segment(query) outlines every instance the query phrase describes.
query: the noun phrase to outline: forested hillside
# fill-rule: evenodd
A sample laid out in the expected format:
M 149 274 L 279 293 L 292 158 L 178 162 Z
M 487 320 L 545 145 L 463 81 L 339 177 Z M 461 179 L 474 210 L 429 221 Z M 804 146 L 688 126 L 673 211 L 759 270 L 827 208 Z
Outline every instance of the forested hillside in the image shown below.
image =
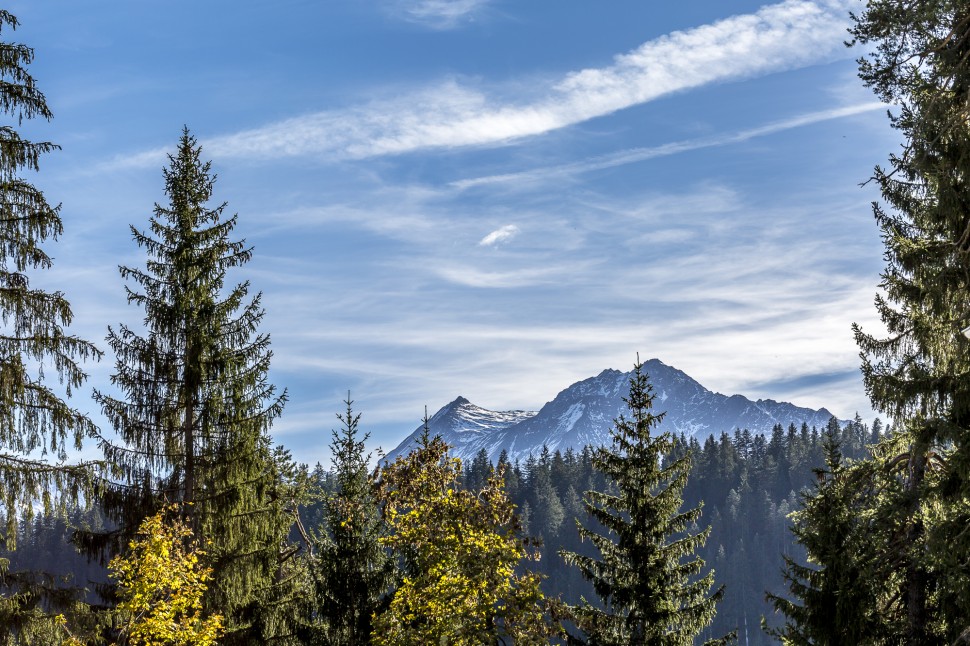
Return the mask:
M 794 542 L 789 514 L 801 507 L 801 500 L 818 478 L 814 471 L 824 466 L 822 439 L 826 429 L 804 426 L 776 427 L 770 436 L 754 435 L 745 430 L 706 439 L 704 443 L 679 437 L 670 460 L 692 451 L 693 465 L 684 496 L 684 507 L 704 506 L 699 526 L 711 525 L 711 535 L 698 553 L 715 572 L 716 586 L 725 585 L 725 595 L 707 635 L 719 635 L 737 629 L 742 643 L 763 644 L 776 642 L 760 629 L 761 616 L 766 616 L 771 624 L 778 623 L 765 592 L 784 593 L 784 555 L 804 561 L 804 550 Z M 541 558 L 532 565 L 547 578 L 542 585 L 547 594 L 576 604 L 581 596 L 594 601 L 597 595 L 576 569 L 567 567 L 559 555 L 560 550 L 588 552 L 590 546 L 579 541 L 575 519 L 588 523 L 581 501 L 585 491 L 608 489 L 605 479 L 592 468 L 591 449 L 580 452 L 545 452 L 522 463 L 512 464 L 506 471 L 507 489 L 518 506 L 528 533 L 541 539 Z M 857 419 L 841 428 L 833 421 L 831 426 L 849 460 L 867 456 L 867 446 L 880 440 L 885 431 L 878 419 L 871 428 Z M 481 487 L 490 465 L 483 454 L 466 468 L 465 481 L 469 488 Z
M 765 592 L 784 593 L 784 555 L 804 563 L 804 549 L 793 541 L 790 513 L 802 507 L 802 498 L 817 480 L 816 470 L 825 466 L 822 439 L 827 430 L 837 438 L 847 459 L 855 460 L 868 456 L 868 446 L 877 443 L 885 433 L 878 419 L 871 428 L 857 420 L 841 427 L 833 419 L 827 428 L 777 426 L 769 436 L 738 430 L 732 435 L 709 436 L 702 445 L 695 439 L 675 438 L 675 448 L 665 460 L 675 460 L 690 451 L 693 465 L 684 493 L 684 507 L 704 506 L 698 527 L 711 526 L 711 534 L 698 554 L 715 573 L 715 587 L 724 586 L 725 593 L 713 622 L 700 637 L 705 638 L 738 630 L 740 643 L 759 644 L 777 643 L 759 627 L 763 616 L 772 626 L 779 623 Z M 594 602 L 598 596 L 577 569 L 565 565 L 560 550 L 590 554 L 590 544 L 580 542 L 575 521 L 591 524 L 581 502 L 586 491 L 610 490 L 608 482 L 593 466 L 591 447 L 579 452 L 544 452 L 521 463 L 492 465 L 483 454 L 462 468 L 462 483 L 469 492 L 482 490 L 496 465 L 504 468 L 505 487 L 522 520 L 523 532 L 540 543 L 538 559 L 521 566 L 542 575 L 541 586 L 546 596 L 575 604 L 583 597 Z M 100 515 L 94 510 L 88 513 L 74 512 L 68 519 L 41 515 L 20 527 L 17 551 L 11 554 L 13 568 L 41 562 L 48 564 L 48 570 L 83 586 L 106 582 L 105 568 L 79 555 L 70 543 L 72 527 L 101 525 Z M 304 525 L 313 528 L 324 522 L 322 506 L 313 503 L 303 511 Z M 312 475 L 324 492 L 336 490 L 335 474 L 321 468 Z

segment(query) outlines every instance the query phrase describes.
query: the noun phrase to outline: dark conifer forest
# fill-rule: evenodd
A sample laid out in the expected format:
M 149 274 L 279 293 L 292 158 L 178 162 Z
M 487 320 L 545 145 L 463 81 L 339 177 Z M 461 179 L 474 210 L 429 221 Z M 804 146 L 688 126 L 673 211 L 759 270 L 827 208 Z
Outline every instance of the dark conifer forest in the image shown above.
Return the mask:
M 871 428 L 858 420 L 841 426 L 833 419 L 828 428 L 777 426 L 769 437 L 742 430 L 706 439 L 702 445 L 696 438 L 674 437 L 663 461 L 667 463 L 691 455 L 690 475 L 684 488 L 683 508 L 702 507 L 703 513 L 690 527 L 694 532 L 710 527 L 710 535 L 696 553 L 714 573 L 713 589 L 725 588 L 713 621 L 699 634 L 698 642 L 736 631 L 740 643 L 769 644 L 778 640 L 761 629 L 762 620 L 775 629 L 783 622 L 765 593 L 786 596 L 785 557 L 804 564 L 806 551 L 793 534 L 791 513 L 801 508 L 804 497 L 810 493 L 826 463 L 826 441 L 834 444 L 849 463 L 869 457 L 869 446 L 879 443 L 886 432 L 878 420 Z M 505 489 L 522 522 L 522 534 L 534 545 L 535 557 L 522 563 L 519 568 L 539 574 L 544 597 L 575 605 L 585 599 L 602 608 L 594 589 L 578 569 L 565 564 L 561 551 L 596 556 L 591 544 L 580 540 L 576 521 L 595 528 L 583 504 L 584 491 L 611 491 L 607 478 L 594 467 L 594 448 L 578 451 L 545 451 L 523 463 L 492 465 L 483 453 L 462 468 L 460 485 L 468 492 L 482 492 L 497 467 L 503 475 Z M 79 582 L 105 582 L 104 568 L 91 563 L 70 546 L 73 527 L 103 527 L 97 508 L 86 513 L 75 512 L 71 518 L 39 516 L 22 526 L 11 569 L 37 562 L 50 563 L 49 570 Z M 353 575 L 354 562 L 343 554 L 353 553 L 341 536 L 346 527 L 320 540 L 318 557 L 330 566 L 319 569 L 318 597 L 322 604 L 315 614 L 326 615 L 325 607 L 353 597 L 347 586 L 352 581 L 377 581 L 372 589 L 385 590 L 390 588 L 387 565 L 381 566 L 382 552 L 373 552 L 374 568 Z M 303 526 L 326 530 L 342 512 L 339 492 L 357 491 L 366 496 L 371 495 L 341 475 L 319 467 L 310 475 L 316 489 L 330 494 L 302 509 Z M 355 426 L 343 429 L 336 439 L 338 450 L 359 461 L 363 456 L 362 436 Z M 361 524 L 361 547 L 377 543 L 378 527 L 358 509 L 356 517 Z M 357 472 L 363 484 L 369 479 L 370 469 L 360 460 Z M 380 609 L 380 596 L 375 596 L 369 607 Z M 330 590 L 344 591 L 334 599 L 326 592 Z M 328 572 L 343 571 L 336 581 Z M 292 540 L 298 544 L 300 535 L 294 529 Z M 348 635 L 354 629 L 341 620 Z M 370 619 L 366 612 L 355 621 Z M 369 621 L 361 633 L 369 635 Z M 317 622 L 312 631 L 323 630 Z
M 760 644 L 775 643 L 775 639 L 761 630 L 762 617 L 770 626 L 780 623 L 765 592 L 785 593 L 785 556 L 804 563 L 805 552 L 792 533 L 791 513 L 802 507 L 802 500 L 817 481 L 817 471 L 825 467 L 824 444 L 827 435 L 837 443 L 846 459 L 856 460 L 868 457 L 868 446 L 880 440 L 885 431 L 878 419 L 872 428 L 858 420 L 840 427 L 834 419 L 828 428 L 776 426 L 770 436 L 750 434 L 746 429 L 706 439 L 702 445 L 696 438 L 675 437 L 665 462 L 691 455 L 692 467 L 684 492 L 683 508 L 702 506 L 703 513 L 693 526 L 698 529 L 712 528 L 706 542 L 696 552 L 714 572 L 714 588 L 725 587 L 714 621 L 700 634 L 704 639 L 737 631 L 741 643 Z M 542 585 L 547 595 L 575 604 L 582 598 L 596 602 L 597 594 L 577 569 L 566 566 L 559 553 L 561 549 L 590 555 L 591 544 L 580 541 L 576 520 L 592 525 L 582 503 L 583 491 L 610 491 L 607 479 L 593 467 L 593 450 L 589 447 L 580 452 L 544 452 L 522 464 L 509 465 L 505 472 L 506 486 L 520 510 L 529 534 L 538 538 L 540 558 L 531 566 L 547 577 Z M 466 487 L 475 489 L 491 467 L 483 454 L 469 465 L 465 474 Z

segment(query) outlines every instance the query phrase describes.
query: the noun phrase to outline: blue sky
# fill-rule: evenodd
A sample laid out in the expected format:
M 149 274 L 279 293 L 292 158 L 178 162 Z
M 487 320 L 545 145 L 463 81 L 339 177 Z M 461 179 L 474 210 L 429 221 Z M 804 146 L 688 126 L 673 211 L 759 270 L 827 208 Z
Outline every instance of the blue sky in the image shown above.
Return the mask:
M 35 280 L 65 292 L 76 310 L 75 332 L 102 344 L 107 325 L 138 323 L 143 313 L 126 303 L 117 265 L 143 263 L 127 225 L 142 226 L 163 196 L 161 171 L 184 123 L 198 137 L 219 178 L 215 195 L 240 216 L 238 233 L 255 246 L 255 259 L 235 277 L 263 291 L 274 352 L 272 381 L 289 389 L 290 402 L 273 435 L 303 462 L 327 461 L 330 431 L 350 389 L 375 446 L 390 449 L 419 423 L 425 404 L 432 412 L 459 395 L 490 409 L 536 409 L 567 385 L 608 368 L 629 369 L 637 352 L 684 370 L 710 389 L 870 417 L 850 328 L 853 321 L 878 330 L 873 305 L 883 248 L 868 204 L 879 196 L 859 184 L 900 144 L 881 107 L 855 77 L 855 52 L 842 45 L 855 1 L 713 2 L 438 0 L 121 1 L 20 0 L 10 4 L 22 24 L 15 37 L 36 49 L 33 71 L 55 114 L 53 122 L 24 124 L 26 134 L 60 143 L 62 150 L 47 157 L 35 181 L 63 210 L 66 232 L 53 250 L 56 269 Z M 105 389 L 114 359 L 90 366 L 91 386 Z M 75 404 L 96 414 L 85 392 Z

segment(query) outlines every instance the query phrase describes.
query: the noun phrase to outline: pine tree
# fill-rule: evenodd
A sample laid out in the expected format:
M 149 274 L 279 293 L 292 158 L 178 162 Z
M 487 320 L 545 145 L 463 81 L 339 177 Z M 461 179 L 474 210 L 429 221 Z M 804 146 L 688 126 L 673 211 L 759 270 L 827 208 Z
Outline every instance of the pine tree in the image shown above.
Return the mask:
M 381 469 L 381 497 L 390 534 L 381 540 L 405 562 L 402 578 L 388 609 L 375 618 L 372 641 L 376 645 L 423 644 L 446 644 L 470 646 L 500 643 L 533 644 L 548 643 L 549 627 L 544 616 L 545 606 L 537 575 L 515 573 L 526 553 L 514 507 L 505 492 L 502 472 L 493 472 L 482 490 L 475 492 L 462 489 L 461 460 L 448 456 L 448 447 L 439 437 L 429 438 L 427 424 L 415 450 Z
M 259 295 L 248 297 L 249 282 L 226 287 L 227 270 L 246 264 L 253 252 L 242 242 L 229 239 L 238 216 L 224 217 L 225 203 L 209 207 L 215 179 L 207 162 L 200 162 L 200 148 L 186 128 L 164 174 L 168 206 L 156 205 L 148 233 L 132 227 L 133 238 L 149 255 L 145 268 L 120 267 L 121 275 L 137 286 L 127 291 L 128 300 L 144 309 L 145 334 L 123 325 L 109 331 L 108 341 L 118 359 L 112 380 L 122 397 L 96 391 L 95 397 L 123 444 L 104 443 L 106 457 L 122 470 L 122 479 L 113 496 L 105 498 L 107 510 L 121 525 L 120 541 L 165 502 L 181 503 L 190 529 L 203 540 L 211 540 L 212 580 L 205 595 L 206 610 L 224 615 L 227 629 L 222 644 L 245 644 L 269 640 L 286 640 L 293 630 L 286 613 L 293 608 L 297 570 L 293 548 L 286 545 L 293 509 L 291 481 L 295 474 L 286 454 L 272 449 L 267 430 L 281 411 L 285 400 L 266 379 L 271 357 L 268 335 L 256 332 L 263 316 Z
M 546 464 L 539 462 L 529 470 L 529 475 L 527 483 L 531 493 L 529 500 L 531 504 L 532 514 L 530 521 L 530 527 L 534 535 L 544 540 L 551 539 L 557 535 L 561 526 L 565 519 L 565 513 L 558 493 L 551 480 L 550 470 Z
M 23 177 L 25 171 L 39 171 L 41 156 L 58 149 L 54 143 L 28 141 L 16 131 L 25 120 L 53 118 L 45 97 L 28 69 L 34 58 L 34 50 L 25 44 L 0 41 L 0 110 L 9 122 L 0 125 L 0 333 L 0 502 L 6 514 L 2 541 L 7 549 L 15 549 L 19 518 L 30 518 L 38 504 L 47 513 L 77 499 L 82 492 L 90 496 L 94 464 L 68 463 L 68 450 L 80 448 L 82 440 L 96 431 L 89 419 L 64 401 L 86 380 L 80 362 L 100 358 L 101 352 L 91 344 L 65 331 L 73 319 L 70 304 L 62 293 L 47 291 L 30 285 L 36 271 L 51 268 L 52 260 L 42 246 L 62 234 L 61 208 L 50 204 L 43 193 Z M 57 632 L 57 618 L 49 612 L 55 602 L 74 607 L 76 598 L 62 589 L 64 585 L 36 572 L 10 571 L 7 560 L 0 557 L 0 643 L 30 642 L 36 631 Z M 6 10 L 0 10 L 0 32 L 17 29 L 18 19 Z M 52 388 L 44 373 L 55 374 L 61 386 Z
M 914 465 L 921 460 L 909 452 L 911 434 L 903 432 L 888 436 L 871 448 L 873 456 L 852 463 L 843 461 L 839 452 L 840 441 L 828 430 L 822 437 L 826 466 L 815 470 L 817 481 L 813 492 L 803 497 L 803 508 L 793 514 L 795 539 L 807 549 L 808 565 L 786 557 L 786 577 L 791 599 L 768 595 L 776 611 L 786 615 L 786 626 L 768 632 L 790 644 L 919 644 L 950 643 L 944 636 L 948 623 L 929 619 L 946 616 L 940 611 L 939 586 L 929 584 L 940 579 L 942 573 L 928 566 L 924 519 L 933 517 L 923 509 L 924 497 L 912 488 Z
M 562 553 L 568 564 L 577 566 L 594 587 L 603 604 L 603 610 L 586 603 L 572 611 L 575 623 L 586 633 L 589 645 L 690 645 L 714 617 L 723 589 L 709 595 L 713 582 L 713 571 L 697 578 L 705 565 L 695 552 L 704 544 L 710 529 L 691 534 L 692 527 L 700 517 L 700 508 L 681 511 L 682 495 L 690 469 L 690 455 L 663 465 L 662 459 L 674 446 L 669 433 L 650 434 L 664 416 L 651 413 L 654 395 L 639 359 L 634 367 L 627 404 L 633 419 L 621 416 L 614 421 L 612 448 L 600 447 L 595 454 L 593 465 L 615 484 L 615 493 L 588 490 L 584 504 L 589 514 L 608 531 L 602 535 L 580 525 L 581 538 L 590 540 L 600 553 L 600 559 L 572 553 Z
M 848 469 L 842 460 L 841 440 L 829 427 L 822 437 L 826 466 L 815 470 L 817 483 L 813 493 L 803 495 L 803 507 L 794 516 L 792 531 L 797 541 L 805 547 L 811 565 L 801 564 L 791 557 L 785 556 L 785 579 L 788 584 L 791 598 L 767 594 L 775 609 L 787 618 L 784 628 L 767 631 L 784 643 L 798 646 L 872 643 L 884 631 L 880 615 L 877 610 L 880 587 L 887 582 L 874 580 L 869 569 L 872 564 L 864 557 L 865 542 L 872 540 L 871 526 L 860 501 L 875 494 L 870 487 L 862 487 L 866 479 Z
M 93 345 L 65 332 L 72 319 L 70 304 L 60 292 L 50 292 L 30 287 L 30 271 L 51 268 L 52 261 L 41 245 L 63 233 L 59 206 L 50 205 L 42 192 L 20 176 L 23 170 L 38 171 L 41 156 L 59 148 L 53 143 L 24 140 L 11 125 L 0 125 L 0 312 L 3 324 L 0 334 L 0 486 L 7 523 L 5 539 L 11 548 L 15 545 L 17 519 L 41 501 L 49 512 L 52 500 L 87 480 L 88 473 L 85 467 L 51 463 L 44 458 L 51 455 L 62 464 L 70 447 L 79 449 L 83 438 L 91 435 L 96 429 L 87 417 L 67 405 L 60 395 L 45 383 L 45 370 L 53 370 L 69 395 L 82 384 L 86 376 L 78 362 L 102 355 Z M 26 119 L 52 119 L 52 113 L 26 66 L 34 59 L 34 50 L 20 43 L 0 42 L 0 110 L 19 125 Z M 0 9 L 0 30 L 17 28 L 18 20 L 8 12 Z
M 395 579 L 395 566 L 380 541 L 385 532 L 374 490 L 375 483 L 368 468 L 371 454 L 365 454 L 364 447 L 369 434 L 360 435 L 359 426 L 360 414 L 355 414 L 348 394 L 345 414 L 337 414 L 342 426 L 339 431 L 334 430 L 331 444 L 334 492 L 326 493 L 323 503 L 323 522 L 317 531 L 313 541 L 316 552 L 312 561 L 313 596 L 310 602 L 309 623 L 305 630 L 305 643 L 333 646 L 360 646 L 369 643 L 373 617 L 383 610 Z
M 927 547 L 908 561 L 902 586 L 908 602 L 908 619 L 901 637 L 909 643 L 925 643 L 933 632 L 950 643 L 970 627 L 970 535 L 964 530 L 970 522 L 970 341 L 960 332 L 970 325 L 970 242 L 970 187 L 967 183 L 970 163 L 970 131 L 967 108 L 970 98 L 970 4 L 935 0 L 908 4 L 897 0 L 870 0 L 851 30 L 856 43 L 875 48 L 860 61 L 860 77 L 881 99 L 898 107 L 890 122 L 904 137 L 903 151 L 890 157 L 890 169 L 876 168 L 874 178 L 889 209 L 874 203 L 874 214 L 883 233 L 887 265 L 882 276 L 886 297 L 876 296 L 876 308 L 889 334 L 883 339 L 855 328 L 857 342 L 862 352 L 864 381 L 875 408 L 892 416 L 906 441 L 901 454 L 910 465 L 906 486 L 909 504 L 894 508 L 908 518 L 906 541 Z M 931 611 L 935 595 L 939 595 L 938 612 Z

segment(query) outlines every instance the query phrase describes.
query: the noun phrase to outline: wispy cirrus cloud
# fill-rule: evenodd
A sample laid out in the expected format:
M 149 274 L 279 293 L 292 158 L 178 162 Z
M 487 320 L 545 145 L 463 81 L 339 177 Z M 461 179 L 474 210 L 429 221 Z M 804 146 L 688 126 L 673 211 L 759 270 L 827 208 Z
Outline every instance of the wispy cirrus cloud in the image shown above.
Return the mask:
M 865 221 L 865 197 L 855 188 L 816 187 L 807 194 L 791 193 L 779 204 L 770 204 L 736 186 L 705 181 L 682 187 L 645 188 L 629 196 L 591 189 L 561 193 L 539 190 L 540 202 L 496 192 L 518 205 L 513 214 L 493 203 L 471 204 L 458 192 L 413 190 L 364 191 L 366 200 L 267 218 L 300 226 L 300 238 L 311 237 L 310 226 L 346 227 L 382 238 L 380 259 L 357 257 L 349 264 L 324 252 L 305 257 L 294 253 L 291 240 L 272 257 L 260 256 L 267 274 L 253 277 L 266 291 L 267 329 L 274 332 L 274 365 L 280 385 L 315 379 L 313 387 L 292 390 L 292 403 L 277 432 L 303 456 L 324 456 L 318 436 L 350 388 L 378 442 L 389 449 L 418 424 L 424 403 L 432 411 L 460 394 L 488 408 L 538 408 L 564 386 L 611 367 L 628 369 L 635 352 L 673 364 L 714 390 L 823 406 L 845 418 L 865 404 L 849 322 L 855 320 L 869 328 L 876 269 L 853 265 L 865 255 L 864 224 L 844 234 L 835 223 Z M 513 245 L 481 246 L 482 237 L 513 222 L 523 230 Z M 848 375 L 826 384 L 804 384 L 795 378 L 823 374 Z
M 525 267 L 509 270 L 483 270 L 463 264 L 444 264 L 435 268 L 435 272 L 439 278 L 451 284 L 466 287 L 493 289 L 508 288 L 519 288 L 540 285 L 555 285 L 560 283 L 564 277 L 577 271 L 575 264 L 549 265 Z M 590 266 L 590 263 L 581 263 L 581 266 Z
M 684 31 L 676 31 L 647 42 L 632 51 L 616 56 L 611 65 L 574 71 L 546 83 L 531 84 L 530 97 L 502 96 L 454 79 L 394 98 L 376 100 L 349 108 L 316 112 L 206 140 L 207 152 L 220 158 L 274 159 L 307 155 L 355 159 L 406 153 L 425 149 L 501 145 L 526 137 L 540 135 L 669 95 L 714 83 L 754 77 L 848 56 L 843 44 L 848 18 L 844 4 L 823 1 L 787 0 L 750 14 L 735 16 Z M 430 16 L 435 8 L 457 12 L 463 7 L 472 10 L 473 1 L 447 3 L 442 0 L 426 0 L 410 7 L 424 7 Z M 157 161 L 158 151 L 115 160 L 114 164 L 141 165 Z
M 452 29 L 477 16 L 492 0 L 399 0 L 391 4 L 393 12 L 406 20 L 424 25 L 436 29 Z
M 633 148 L 572 163 L 533 169 L 518 172 L 472 178 L 450 182 L 451 187 L 462 189 L 491 184 L 532 183 L 604 169 L 695 150 L 744 142 L 748 140 L 826 121 L 848 117 L 876 110 L 886 110 L 886 104 L 871 101 L 842 107 L 806 113 L 760 126 L 711 136 L 678 141 L 651 147 Z

